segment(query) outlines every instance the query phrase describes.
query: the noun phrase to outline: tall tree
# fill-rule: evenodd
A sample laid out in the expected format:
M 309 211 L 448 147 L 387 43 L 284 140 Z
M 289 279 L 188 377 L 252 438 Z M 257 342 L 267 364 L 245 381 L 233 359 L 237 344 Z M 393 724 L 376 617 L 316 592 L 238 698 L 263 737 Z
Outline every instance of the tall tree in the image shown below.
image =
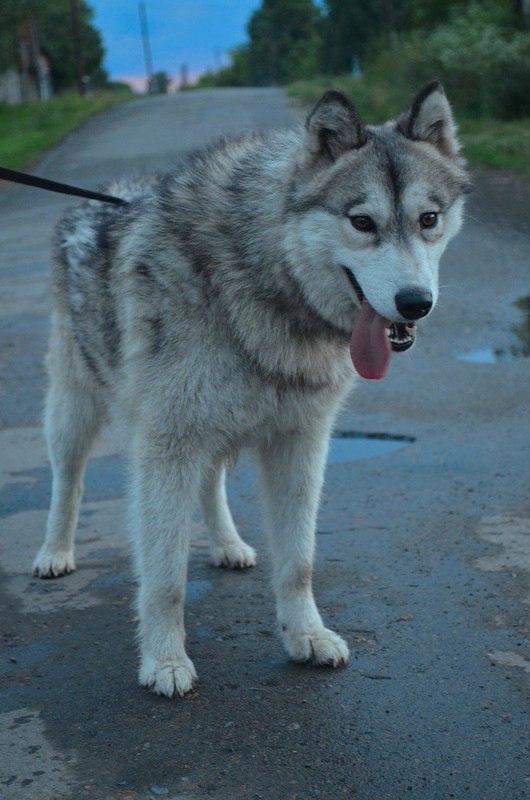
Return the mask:
M 325 5 L 324 18 L 322 22 L 323 56 L 323 64 L 325 72 L 332 74 L 350 72 L 353 58 L 363 56 L 369 41 L 383 33 L 393 9 L 392 0 L 378 0 L 368 3 L 363 0 L 326 0 Z
M 71 13 L 69 0 L 0 0 L 0 69 L 18 66 L 17 39 L 17 28 L 21 20 L 29 16 L 33 17 L 36 23 L 41 47 L 50 60 L 54 88 L 60 90 L 74 84 L 76 79 Z M 101 35 L 93 24 L 93 10 L 85 0 L 78 0 L 80 29 L 86 73 L 93 79 L 101 81 L 105 76 L 102 66 L 104 51 Z
M 68 0 L 32 0 L 36 10 L 34 15 L 38 25 L 41 45 L 50 58 L 53 82 L 56 89 L 63 89 L 75 82 L 76 72 L 70 5 Z M 100 33 L 93 25 L 94 11 L 84 0 L 78 0 L 80 34 L 85 71 L 88 76 L 97 80 L 101 75 L 102 63 L 104 56 L 104 49 Z
M 459 11 L 463 13 L 472 5 L 478 5 L 491 14 L 492 19 L 508 23 L 518 21 L 518 9 L 523 7 L 525 0 L 450 0 L 450 2 L 440 2 L 440 0 L 404 0 L 402 14 L 402 26 L 407 29 L 418 29 L 431 30 L 436 26 L 446 22 Z
M 320 67 L 320 39 L 318 27 L 320 12 L 312 0 L 263 0 L 261 7 L 251 16 L 248 26 L 250 40 L 248 52 L 249 83 L 255 85 L 281 84 L 301 78 L 313 77 Z

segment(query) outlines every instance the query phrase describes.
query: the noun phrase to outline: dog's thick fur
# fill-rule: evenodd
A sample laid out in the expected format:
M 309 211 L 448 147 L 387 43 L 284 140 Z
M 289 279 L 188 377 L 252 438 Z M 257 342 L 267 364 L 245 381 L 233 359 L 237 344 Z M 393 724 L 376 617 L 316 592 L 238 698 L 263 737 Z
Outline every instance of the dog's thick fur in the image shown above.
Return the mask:
M 255 552 L 239 537 L 228 507 L 224 485 L 226 464 L 244 446 L 256 449 L 265 491 L 279 629 L 291 659 L 336 666 L 348 661 L 347 643 L 323 624 L 312 594 L 314 531 L 328 442 L 336 411 L 355 377 L 348 345 L 363 297 L 389 322 L 404 322 L 396 307 L 396 293 L 411 286 L 437 297 L 437 264 L 446 244 L 459 228 L 467 179 L 458 150 L 450 109 L 440 84 L 434 82 L 425 88 L 398 121 L 375 127 L 364 126 L 350 102 L 337 92 L 326 93 L 309 117 L 305 129 L 249 135 L 222 142 L 191 156 L 180 168 L 166 175 L 114 183 L 109 190 L 131 202 L 122 208 L 89 201 L 68 212 L 57 228 L 54 276 L 55 307 L 49 361 L 50 382 L 45 425 L 53 471 L 53 493 L 46 538 L 33 567 L 38 575 L 51 578 L 74 570 L 73 546 L 85 464 L 93 439 L 113 408 L 127 432 L 131 470 L 131 522 L 139 587 L 140 683 L 163 695 L 185 694 L 197 676 L 186 653 L 183 615 L 190 529 L 195 505 L 201 500 L 215 565 L 244 568 L 255 564 Z M 422 229 L 418 221 L 427 211 L 438 214 L 434 229 Z M 361 216 L 372 219 L 376 229 L 361 231 L 351 223 Z M 357 291 L 344 268 L 348 268 L 358 284 Z

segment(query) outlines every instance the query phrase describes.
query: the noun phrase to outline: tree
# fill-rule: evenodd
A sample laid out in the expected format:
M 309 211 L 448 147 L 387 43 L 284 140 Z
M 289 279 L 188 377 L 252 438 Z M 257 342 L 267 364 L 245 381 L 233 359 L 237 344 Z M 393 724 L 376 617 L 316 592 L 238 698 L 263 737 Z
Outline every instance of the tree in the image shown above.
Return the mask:
M 41 45 L 50 58 L 53 84 L 56 89 L 64 89 L 75 82 L 76 72 L 69 0 L 47 0 L 43 3 L 39 0 L 32 0 L 31 4 L 34 8 L 34 14 L 39 30 Z M 83 0 L 78 0 L 80 32 L 82 45 L 85 73 L 91 78 L 101 78 L 100 74 L 104 55 L 104 49 L 100 33 L 92 24 L 94 14 L 92 8 Z
M 321 42 L 318 28 L 320 13 L 312 0 L 263 0 L 261 7 L 251 15 L 247 30 L 250 38 L 247 55 L 249 75 L 248 83 L 258 86 L 287 83 L 294 80 L 312 77 L 319 71 Z
M 443 3 L 439 0 L 405 0 L 402 16 L 402 26 L 406 29 L 423 29 L 430 32 L 438 25 L 448 22 L 453 15 L 460 13 L 464 14 L 473 3 L 480 5 L 496 19 L 508 21 L 514 17 L 517 3 L 513 0 L 477 0 L 455 0 Z
M 326 0 L 324 17 L 322 22 L 323 62 L 324 71 L 329 74 L 338 74 L 350 71 L 353 57 L 362 57 L 370 40 L 381 35 L 393 21 L 394 7 L 392 0 L 379 0 L 375 2 L 367 3 L 362 0 Z
M 21 20 L 29 16 L 33 17 L 36 23 L 41 47 L 50 60 L 53 85 L 56 90 L 64 89 L 75 83 L 76 77 L 71 16 L 69 0 L 1 0 L 0 9 L 0 70 L 18 65 L 17 40 L 17 28 Z M 106 75 L 102 67 L 104 49 L 100 33 L 93 25 L 93 10 L 85 0 L 78 0 L 80 29 L 86 74 L 96 83 L 104 82 Z

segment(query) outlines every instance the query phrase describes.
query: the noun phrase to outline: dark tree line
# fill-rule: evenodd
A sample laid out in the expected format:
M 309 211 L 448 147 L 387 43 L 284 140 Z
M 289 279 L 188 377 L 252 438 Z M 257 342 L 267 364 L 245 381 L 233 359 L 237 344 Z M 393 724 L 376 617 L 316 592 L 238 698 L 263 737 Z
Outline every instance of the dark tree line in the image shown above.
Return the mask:
M 437 26 L 448 22 L 454 13 L 477 4 L 490 9 L 493 19 L 496 15 L 515 26 L 524 27 L 523 5 L 517 0 L 394 0 L 325 0 L 322 6 L 318 6 L 311 0 L 263 0 L 260 6 L 252 15 L 247 25 L 248 41 L 231 51 L 231 66 L 203 78 L 202 85 L 257 85 L 285 84 L 300 79 L 311 78 L 318 74 L 333 75 L 351 72 L 353 59 L 363 62 L 375 48 L 395 46 L 400 36 L 414 30 L 431 31 Z
M 21 21 L 30 17 L 35 20 L 41 50 L 49 59 L 54 90 L 62 90 L 76 84 L 76 65 L 75 61 L 70 4 L 69 0 L 0 0 L 0 71 L 19 67 L 18 44 L 18 31 Z M 100 33 L 93 25 L 93 10 L 85 0 L 78 0 L 79 21 L 85 72 L 94 84 L 105 83 L 106 75 L 102 67 L 104 48 Z

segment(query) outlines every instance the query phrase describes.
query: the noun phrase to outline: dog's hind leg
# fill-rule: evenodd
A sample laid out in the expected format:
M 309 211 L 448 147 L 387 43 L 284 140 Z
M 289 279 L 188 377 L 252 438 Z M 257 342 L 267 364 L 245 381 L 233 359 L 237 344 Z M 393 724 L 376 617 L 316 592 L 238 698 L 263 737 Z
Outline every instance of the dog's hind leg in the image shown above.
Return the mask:
M 55 321 L 48 362 L 50 382 L 45 411 L 45 431 L 52 470 L 52 498 L 47 524 L 45 540 L 37 555 L 33 566 L 34 574 L 43 578 L 54 578 L 71 572 L 75 569 L 74 552 L 74 539 L 83 488 L 83 478 L 85 466 L 93 441 L 104 421 L 105 413 L 97 385 L 87 373 L 85 365 L 79 362 L 80 356 L 75 354 L 66 334 Z
M 131 520 L 135 550 L 136 569 L 139 581 L 138 608 L 141 659 L 139 675 L 140 684 L 159 694 L 168 696 L 183 695 L 191 689 L 196 678 L 195 668 L 185 651 L 184 611 L 189 543 L 193 514 L 199 500 L 201 477 L 200 455 L 181 441 L 175 442 L 165 435 L 151 431 L 136 439 L 133 445 L 132 461 L 133 470 Z
M 204 516 L 210 539 L 210 548 L 212 563 L 216 566 L 240 569 L 254 566 L 256 562 L 256 552 L 242 540 L 237 531 L 228 504 L 225 485 L 226 471 L 223 464 L 210 468 L 203 478 L 201 490 L 201 498 Z
M 322 430 L 280 435 L 262 447 L 260 453 L 273 563 L 273 582 L 276 596 L 277 614 L 282 640 L 289 655 L 295 662 L 311 661 L 315 664 L 338 666 L 347 662 L 349 655 L 348 647 L 342 638 L 324 626 L 313 597 L 312 580 L 316 518 L 326 459 L 328 431 L 324 424 Z

